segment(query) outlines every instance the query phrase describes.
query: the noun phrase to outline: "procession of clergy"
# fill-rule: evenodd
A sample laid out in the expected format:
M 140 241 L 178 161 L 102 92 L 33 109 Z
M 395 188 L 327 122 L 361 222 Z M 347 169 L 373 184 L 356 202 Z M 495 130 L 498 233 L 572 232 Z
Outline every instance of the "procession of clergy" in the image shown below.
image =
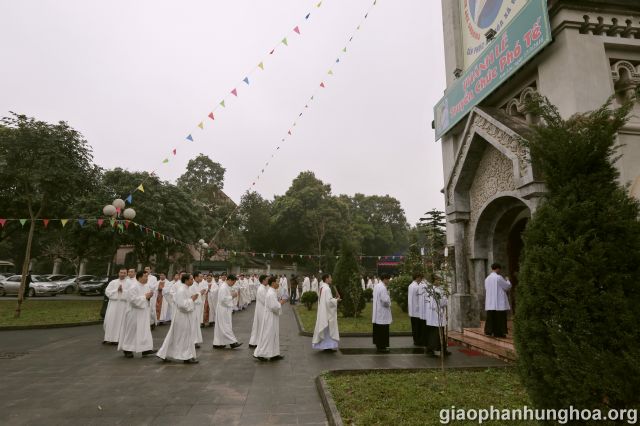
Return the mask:
M 111 281 L 104 292 L 109 301 L 104 320 L 104 344 L 117 344 L 127 358 L 133 358 L 135 351 L 145 356 L 155 354 L 165 362 L 172 360 L 197 364 L 196 351 L 203 342 L 201 327 L 214 326 L 213 349 L 236 348 L 242 345 L 235 336 L 232 326 L 232 313 L 245 309 L 255 300 L 256 304 L 249 346 L 254 349 L 253 357 L 261 361 L 283 359 L 279 346 L 279 317 L 282 311 L 281 306 L 289 300 L 293 305 L 297 295 L 312 291 L 318 294 L 317 318 L 312 341 L 313 349 L 331 352 L 337 350 L 340 340 L 337 315 L 340 296 L 329 274 L 323 275 L 320 284 L 314 276 L 313 281 L 306 277 L 300 286 L 293 276 L 291 290 L 286 277 L 241 275 L 239 279 L 234 275 L 215 277 L 208 273 L 205 278 L 200 272 L 175 274 L 173 281 L 167 281 L 163 273 L 158 281 L 148 267 L 143 271 L 120 269 L 118 279 Z M 411 322 L 414 345 L 425 347 L 426 356 L 435 356 L 436 350 L 442 355 L 449 355 L 445 330 L 447 301 L 446 294 L 439 285 L 427 282 L 421 274 L 415 274 L 408 290 L 408 310 Z M 379 353 L 389 353 L 389 327 L 392 321 L 390 294 L 387 287 L 391 279 L 389 275 L 383 273 L 379 280 L 361 279 L 362 289 L 373 287 L 372 325 L 373 329 L 373 341 Z M 487 319 L 485 333 L 499 338 L 506 335 L 506 313 L 509 309 L 507 292 L 512 285 L 499 274 L 501 265 L 493 264 L 492 273 L 485 282 Z M 160 349 L 155 352 L 151 331 L 156 325 L 169 322 L 171 326 Z

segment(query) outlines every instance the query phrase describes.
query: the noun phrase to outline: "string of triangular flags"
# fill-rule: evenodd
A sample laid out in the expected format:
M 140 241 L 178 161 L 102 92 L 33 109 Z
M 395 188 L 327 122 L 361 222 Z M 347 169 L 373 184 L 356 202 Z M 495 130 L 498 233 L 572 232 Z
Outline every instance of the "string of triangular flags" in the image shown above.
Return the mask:
M 84 229 L 90 225 L 95 223 L 98 228 L 106 227 L 110 227 L 122 233 L 128 230 L 138 230 L 155 238 L 160 239 L 186 247 L 192 247 L 197 248 L 196 244 L 189 244 L 160 232 L 146 226 L 130 220 L 107 218 L 99 217 L 101 218 L 77 218 L 53 219 L 45 218 L 35 219 L 36 222 L 40 222 L 45 229 L 51 229 L 49 225 L 55 223 L 59 223 L 62 229 L 68 229 L 75 224 Z M 242 255 L 254 257 L 275 258 L 279 257 L 284 260 L 285 257 L 293 259 L 297 258 L 304 259 L 334 257 L 329 255 L 290 253 L 258 252 L 229 250 L 225 249 L 219 249 L 215 251 L 230 254 L 234 256 Z M 371 259 L 400 261 L 404 260 L 404 256 L 398 255 L 358 255 L 359 260 L 367 259 Z M 19 222 L 23 228 L 25 224 L 30 223 L 32 219 L 28 219 L 0 218 L 0 228 L 4 228 L 8 222 Z M 341 256 L 334 256 L 337 260 Z
M 378 0 L 373 0 L 372 4 L 364 14 L 354 31 L 350 34 L 344 46 L 339 52 L 335 60 L 326 72 L 324 77 L 315 88 L 308 100 L 297 116 L 280 141 L 274 148 L 268 160 L 265 162 L 263 167 L 254 179 L 245 192 L 251 191 L 256 185 L 282 147 L 282 145 L 294 136 L 294 130 L 307 111 L 311 108 L 318 93 L 323 90 L 328 86 L 327 80 L 335 75 L 336 66 L 339 65 L 349 50 L 348 48 L 367 19 L 374 6 L 376 6 Z M 219 234 L 224 228 L 239 208 L 240 204 L 238 203 L 233 211 L 229 213 L 222 225 L 214 235 L 211 242 L 214 243 Z
M 268 62 L 268 58 L 273 57 L 279 48 L 288 47 L 290 42 L 295 38 L 301 36 L 303 32 L 304 25 L 310 22 L 312 12 L 308 12 L 300 22 L 296 25 L 262 57 L 252 69 L 248 71 L 235 87 L 231 90 L 203 117 L 189 134 L 185 137 L 184 141 L 189 142 L 195 142 L 197 137 L 196 133 L 202 131 L 207 127 L 212 126 L 218 118 L 218 111 L 228 107 L 230 100 L 236 100 L 240 95 L 242 90 L 249 88 L 254 80 L 255 73 L 264 71 Z M 136 192 L 144 192 L 144 185 L 149 178 L 155 174 L 155 168 L 129 195 L 125 200 L 129 204 L 133 204 L 133 194 Z M 171 158 L 177 157 L 178 147 L 176 146 L 169 151 L 166 157 L 162 160 L 162 164 L 168 164 Z M 321 8 L 323 1 L 315 0 L 311 8 L 316 9 Z
M 148 227 L 131 220 L 98 217 L 100 218 L 75 218 L 53 219 L 45 218 L 35 219 L 36 222 L 40 222 L 45 229 L 50 229 L 49 225 L 55 223 L 59 223 L 62 228 L 66 228 L 69 223 L 70 225 L 76 224 L 82 228 L 84 228 L 91 224 L 96 224 L 98 228 L 107 227 L 111 227 L 123 233 L 126 230 L 134 229 L 151 235 L 155 238 L 188 247 L 192 245 Z M 24 229 L 24 224 L 31 223 L 32 219 L 28 219 L 0 218 L 0 228 L 4 228 L 9 222 L 19 222 Z

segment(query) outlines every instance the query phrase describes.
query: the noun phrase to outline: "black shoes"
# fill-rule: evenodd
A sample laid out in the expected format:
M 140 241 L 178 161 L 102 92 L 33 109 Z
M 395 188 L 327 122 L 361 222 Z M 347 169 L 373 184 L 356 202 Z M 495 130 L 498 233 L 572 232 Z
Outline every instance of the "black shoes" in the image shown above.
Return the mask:
M 234 343 L 229 345 L 230 347 L 230 348 L 234 349 L 241 346 L 244 343 L 240 342 L 236 342 Z
M 284 356 L 280 355 L 276 355 L 278 356 L 275 356 L 269 359 L 272 361 L 276 361 L 285 359 L 284 358 Z
M 254 358 L 262 362 L 264 362 L 268 361 L 268 359 L 263 357 L 258 357 L 254 356 Z
M 134 356 L 132 352 L 128 351 L 122 351 L 124 352 L 124 356 L 127 358 L 133 358 Z
M 390 353 L 390 349 L 388 348 L 378 348 L 376 352 L 379 353 L 387 354 Z
M 201 345 L 200 347 L 200 344 L 196 343 L 195 346 L 196 349 L 200 349 Z
M 185 360 L 182 362 L 185 364 L 197 364 L 200 362 L 195 358 L 191 358 L 193 359 Z
M 225 345 L 213 345 L 213 349 L 224 349 L 225 347 Z
M 141 353 L 143 357 L 145 357 L 149 355 L 155 354 L 158 351 L 151 349 L 153 350 L 144 351 Z
M 254 345 L 250 344 L 247 346 L 251 349 L 255 349 L 257 346 L 258 345 Z

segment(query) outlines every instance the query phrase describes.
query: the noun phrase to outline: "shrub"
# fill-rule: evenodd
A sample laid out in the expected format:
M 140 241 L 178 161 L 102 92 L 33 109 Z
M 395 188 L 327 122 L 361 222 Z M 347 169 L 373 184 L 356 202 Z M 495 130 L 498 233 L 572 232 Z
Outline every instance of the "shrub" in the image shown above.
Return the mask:
M 318 301 L 318 294 L 314 291 L 308 291 L 306 292 L 305 292 L 301 295 L 300 302 L 306 306 L 308 310 L 312 309 L 314 304 Z
M 545 127 L 536 127 L 527 142 L 536 170 L 542 173 L 548 192 L 523 234 L 525 244 L 517 292 L 517 306 L 514 329 L 520 376 L 534 404 L 543 408 L 574 406 L 581 409 L 637 407 L 640 402 L 640 308 L 640 206 L 618 182 L 619 175 L 614 165 L 618 130 L 626 123 L 631 103 L 612 111 L 610 103 L 593 112 L 574 116 L 565 122 L 556 110 L 545 100 L 533 106 L 546 123 Z
M 363 291 L 363 297 L 366 303 L 367 302 L 372 302 L 373 298 L 373 290 L 372 288 L 368 288 L 364 290 Z
M 388 286 L 390 294 L 391 299 L 398 304 L 401 308 L 403 312 L 408 312 L 408 287 L 413 280 L 411 276 L 407 275 L 401 275 L 391 280 Z
M 366 305 L 362 296 L 361 279 L 358 262 L 353 248 L 349 242 L 345 239 L 342 244 L 339 261 L 336 264 L 334 272 L 332 276 L 333 282 L 338 290 L 342 299 L 338 306 L 344 317 L 358 317 Z

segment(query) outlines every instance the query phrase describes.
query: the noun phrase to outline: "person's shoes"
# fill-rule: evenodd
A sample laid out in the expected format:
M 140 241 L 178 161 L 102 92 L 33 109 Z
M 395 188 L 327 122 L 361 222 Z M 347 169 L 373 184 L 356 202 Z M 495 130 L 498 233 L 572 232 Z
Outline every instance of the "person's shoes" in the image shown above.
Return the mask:
M 424 352 L 427 357 L 436 358 L 437 358 L 437 357 L 434 352 L 435 351 L 429 350 Z
M 110 343 L 106 341 L 103 341 L 102 343 L 103 345 L 107 345 Z
M 118 344 L 118 342 L 109 342 L 108 344 L 112 346 L 117 346 Z
M 150 326 L 151 330 L 154 330 L 156 327 L 156 325 L 154 324 Z
M 159 358 L 161 359 L 163 363 L 170 363 L 171 361 L 167 358 Z
M 284 358 L 284 356 L 280 355 L 276 355 L 278 356 L 271 357 L 270 360 L 273 361 L 283 360 Z
M 445 351 L 444 352 L 444 356 L 449 356 L 453 354 L 449 351 L 447 350 Z
M 133 358 L 134 356 L 132 352 L 128 351 L 124 351 L 124 357 L 129 358 Z
M 183 361 L 184 364 L 197 364 L 200 362 L 195 358 L 191 358 L 191 359 Z
M 335 349 L 324 349 L 323 352 L 328 353 L 333 353 L 338 351 Z
M 269 360 L 267 358 L 254 356 L 254 358 L 262 362 L 265 362 Z
M 224 349 L 225 347 L 225 345 L 213 345 L 213 349 Z
M 200 324 L 200 328 L 204 328 L 206 326 L 204 324 Z
M 380 349 L 377 349 L 376 353 L 383 353 L 387 354 L 390 353 L 390 349 L 388 348 L 384 348 Z
M 253 349 L 257 348 L 257 345 L 254 345 L 250 344 L 247 346 L 251 349 Z
M 230 347 L 230 348 L 234 349 L 241 346 L 244 343 L 240 342 L 236 342 L 234 343 L 229 345 Z
M 197 349 L 199 349 L 201 347 L 199 343 L 198 345 L 196 342 L 195 347 Z
M 151 349 L 153 350 L 144 351 L 143 350 L 142 355 L 143 357 L 154 354 L 158 351 Z

